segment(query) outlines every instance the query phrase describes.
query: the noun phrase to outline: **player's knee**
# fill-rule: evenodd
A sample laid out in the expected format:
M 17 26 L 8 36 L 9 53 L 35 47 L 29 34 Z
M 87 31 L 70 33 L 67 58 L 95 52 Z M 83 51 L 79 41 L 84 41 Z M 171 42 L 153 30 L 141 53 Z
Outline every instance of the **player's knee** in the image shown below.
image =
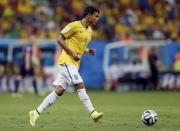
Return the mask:
M 83 82 L 81 83 L 75 84 L 75 88 L 76 90 L 85 89 L 84 83 Z
M 55 93 L 59 96 L 63 95 L 63 94 L 65 90 L 65 89 L 60 86 L 58 86 L 57 88 L 56 86 Z

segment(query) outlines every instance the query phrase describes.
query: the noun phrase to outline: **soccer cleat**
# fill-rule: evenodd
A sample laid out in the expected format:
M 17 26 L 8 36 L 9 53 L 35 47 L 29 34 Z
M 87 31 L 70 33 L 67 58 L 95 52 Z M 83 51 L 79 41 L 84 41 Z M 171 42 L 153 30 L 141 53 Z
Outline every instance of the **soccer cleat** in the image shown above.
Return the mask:
M 40 115 L 39 114 L 36 110 L 33 110 L 29 112 L 30 121 L 30 125 L 33 126 L 35 126 L 36 121 Z
M 98 113 L 97 111 L 93 111 L 91 115 L 91 118 L 95 121 L 93 122 L 98 122 L 100 118 L 101 119 L 103 117 L 103 113 L 102 112 Z

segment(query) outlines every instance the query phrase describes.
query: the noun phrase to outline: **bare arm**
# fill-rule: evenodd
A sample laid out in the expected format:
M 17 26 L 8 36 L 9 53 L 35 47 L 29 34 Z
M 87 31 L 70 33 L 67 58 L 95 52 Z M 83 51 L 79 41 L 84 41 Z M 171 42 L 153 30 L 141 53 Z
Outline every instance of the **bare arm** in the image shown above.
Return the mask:
M 80 59 L 77 54 L 78 53 L 73 52 L 66 44 L 65 42 L 65 38 L 60 34 L 57 39 L 58 46 L 59 44 L 62 48 L 63 49 L 68 53 L 66 54 L 69 54 L 75 61 L 79 61 Z

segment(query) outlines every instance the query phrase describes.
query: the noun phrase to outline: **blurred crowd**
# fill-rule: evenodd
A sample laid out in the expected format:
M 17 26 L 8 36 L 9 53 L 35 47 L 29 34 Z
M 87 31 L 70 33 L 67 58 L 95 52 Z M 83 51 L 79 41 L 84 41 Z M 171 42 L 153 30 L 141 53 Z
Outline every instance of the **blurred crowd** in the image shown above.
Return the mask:
M 28 38 L 28 35 L 32 34 L 41 39 L 47 38 L 48 39 L 53 39 L 57 37 L 59 31 L 68 23 L 75 20 L 81 19 L 83 8 L 88 5 L 92 5 L 100 9 L 101 13 L 101 18 L 99 23 L 95 29 L 94 34 L 94 38 L 98 39 L 113 40 L 148 40 L 165 40 L 180 41 L 180 0 L 0 0 L 0 37 L 13 38 Z

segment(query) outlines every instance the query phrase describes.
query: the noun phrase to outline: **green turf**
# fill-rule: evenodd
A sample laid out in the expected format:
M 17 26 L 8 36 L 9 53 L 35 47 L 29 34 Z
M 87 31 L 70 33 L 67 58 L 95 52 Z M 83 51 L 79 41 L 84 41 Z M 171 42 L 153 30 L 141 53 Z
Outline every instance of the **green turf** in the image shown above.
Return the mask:
M 36 128 L 29 125 L 28 111 L 36 107 L 43 99 L 43 97 L 37 97 L 32 94 L 26 95 L 22 98 L 17 99 L 13 98 L 8 94 L 0 94 L 0 131 L 39 131 L 103 131 L 180 131 L 180 92 L 135 92 L 123 93 L 101 92 L 89 92 L 89 95 L 94 105 L 98 111 L 104 111 L 104 116 L 101 123 L 95 123 L 90 119 L 89 115 L 79 100 L 78 96 L 74 93 L 69 94 L 67 93 L 54 105 L 41 115 L 40 119 L 38 119 Z M 158 115 L 158 119 L 157 123 L 153 126 L 144 126 L 140 120 L 141 114 L 145 109 L 154 109 Z

